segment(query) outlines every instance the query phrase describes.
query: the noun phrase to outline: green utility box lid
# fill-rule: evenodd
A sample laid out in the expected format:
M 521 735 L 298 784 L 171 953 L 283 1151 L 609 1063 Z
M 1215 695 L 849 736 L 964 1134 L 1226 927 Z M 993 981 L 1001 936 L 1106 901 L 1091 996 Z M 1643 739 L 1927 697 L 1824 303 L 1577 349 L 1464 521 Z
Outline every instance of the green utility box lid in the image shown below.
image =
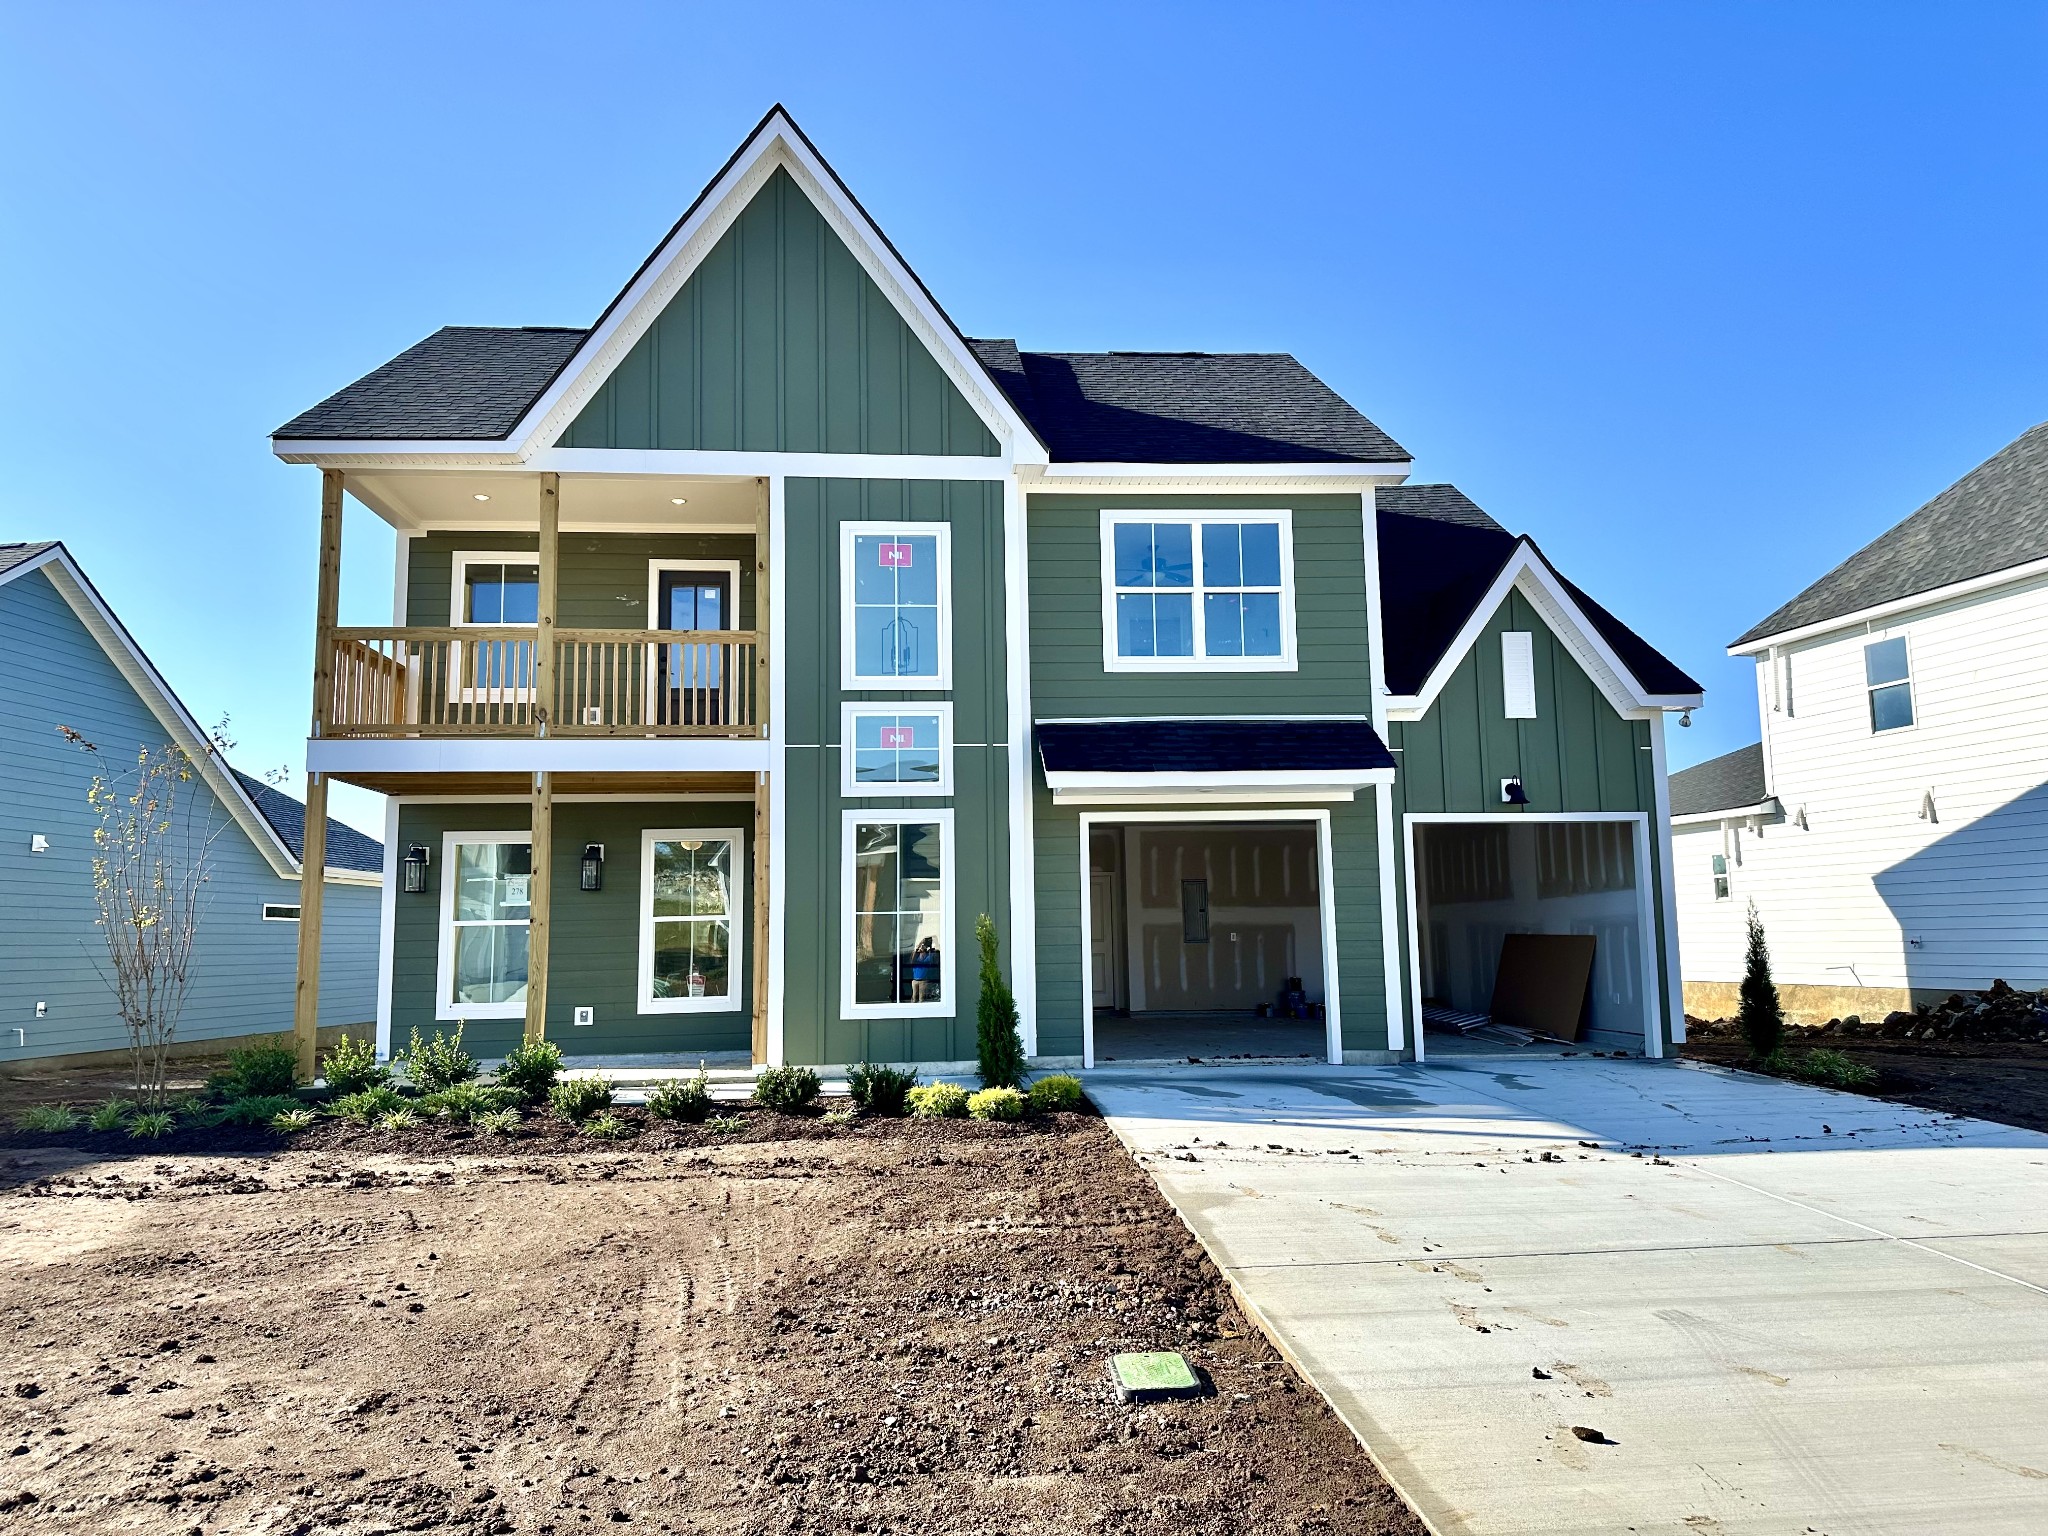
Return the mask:
M 1112 1356 L 1109 1363 L 1110 1373 L 1121 1400 L 1130 1401 L 1198 1395 L 1202 1389 L 1200 1381 L 1184 1357 L 1176 1352 L 1152 1352 L 1148 1353 L 1122 1353 Z

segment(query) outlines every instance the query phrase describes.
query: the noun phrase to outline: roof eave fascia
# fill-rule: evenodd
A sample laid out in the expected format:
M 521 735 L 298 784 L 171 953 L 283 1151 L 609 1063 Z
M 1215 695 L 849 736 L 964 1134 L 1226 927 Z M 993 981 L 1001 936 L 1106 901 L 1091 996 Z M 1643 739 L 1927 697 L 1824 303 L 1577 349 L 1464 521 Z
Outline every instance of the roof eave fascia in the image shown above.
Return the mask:
M 69 565 L 68 557 L 61 543 L 52 543 L 49 547 L 37 555 L 22 561 L 0 573 L 0 587 L 32 571 L 40 569 L 62 557 Z
M 1773 648 L 1801 642 L 1883 620 L 1890 620 L 1922 608 L 1936 606 L 2048 575 L 2048 558 L 2023 563 L 1807 624 L 1773 632 L 1728 646 L 1726 653 L 1732 657 L 1754 656 Z
M 434 467 L 518 467 L 527 457 L 516 441 L 505 439 L 381 439 L 289 439 L 271 438 L 272 454 L 286 464 L 312 464 L 322 468 L 363 469 L 415 466 Z
M 1362 489 L 1403 482 L 1412 471 L 1411 460 L 1283 463 L 1144 463 L 1107 461 L 1050 463 L 1024 469 L 1027 487 L 1078 489 L 1092 484 L 1145 483 L 1177 485 L 1213 482 L 1227 485 L 1272 484 L 1285 486 L 1318 485 L 1334 489 Z
M 1730 822 L 1764 821 L 1783 815 L 1782 805 L 1776 797 L 1767 797 L 1764 801 L 1745 806 L 1671 815 L 1670 820 L 1673 827 L 1684 826 L 1712 825 Z
M 1058 790 L 1133 789 L 1156 790 L 1183 787 L 1191 791 L 1272 788 L 1297 788 L 1360 787 L 1393 782 L 1395 770 L 1390 767 L 1342 770 L 1149 771 L 1044 771 L 1047 788 Z

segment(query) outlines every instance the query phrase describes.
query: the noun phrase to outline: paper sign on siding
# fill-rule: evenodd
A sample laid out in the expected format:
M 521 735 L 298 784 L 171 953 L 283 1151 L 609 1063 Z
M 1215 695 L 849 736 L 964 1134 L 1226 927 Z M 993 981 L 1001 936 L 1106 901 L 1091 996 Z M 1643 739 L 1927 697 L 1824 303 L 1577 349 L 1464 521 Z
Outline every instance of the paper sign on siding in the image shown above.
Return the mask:
M 1533 635 L 1529 632 L 1505 632 L 1501 635 L 1504 706 L 1505 717 L 1511 719 L 1533 719 L 1537 717 L 1533 656 Z

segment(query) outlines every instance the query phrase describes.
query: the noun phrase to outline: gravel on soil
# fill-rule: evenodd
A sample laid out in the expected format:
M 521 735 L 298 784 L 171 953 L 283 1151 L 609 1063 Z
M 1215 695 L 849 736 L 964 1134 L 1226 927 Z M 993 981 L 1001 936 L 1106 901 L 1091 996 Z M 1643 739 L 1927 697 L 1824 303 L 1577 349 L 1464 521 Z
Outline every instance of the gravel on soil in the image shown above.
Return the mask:
M 383 1136 L 337 1125 L 236 1156 L 57 1138 L 0 1154 L 0 1530 L 256 1530 L 314 1536 L 404 1531 L 573 1533 L 611 1525 L 670 1532 L 1418 1533 L 1421 1529 L 1341 1423 L 1238 1313 L 1218 1272 L 1097 1117 L 1064 1114 L 1018 1126 L 892 1121 L 838 1125 L 763 1115 L 720 1145 L 667 1129 L 604 1147 L 550 1132 L 510 1145 L 428 1129 Z M 1213 1390 L 1193 1400 L 1120 1406 L 1105 1370 L 1110 1353 L 1183 1351 Z

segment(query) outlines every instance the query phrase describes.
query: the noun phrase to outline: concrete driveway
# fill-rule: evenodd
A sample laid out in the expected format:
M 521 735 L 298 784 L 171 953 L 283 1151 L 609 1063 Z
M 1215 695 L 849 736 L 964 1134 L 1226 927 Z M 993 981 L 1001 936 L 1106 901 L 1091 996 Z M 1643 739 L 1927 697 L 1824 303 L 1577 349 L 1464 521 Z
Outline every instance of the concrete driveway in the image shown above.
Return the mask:
M 1841 1094 L 1678 1064 L 1577 1059 L 1351 1069 L 1267 1067 L 1090 1072 L 1088 1090 L 1246 1299 L 1439 1533 L 2039 1533 L 2048 1530 L 2048 1137 Z

